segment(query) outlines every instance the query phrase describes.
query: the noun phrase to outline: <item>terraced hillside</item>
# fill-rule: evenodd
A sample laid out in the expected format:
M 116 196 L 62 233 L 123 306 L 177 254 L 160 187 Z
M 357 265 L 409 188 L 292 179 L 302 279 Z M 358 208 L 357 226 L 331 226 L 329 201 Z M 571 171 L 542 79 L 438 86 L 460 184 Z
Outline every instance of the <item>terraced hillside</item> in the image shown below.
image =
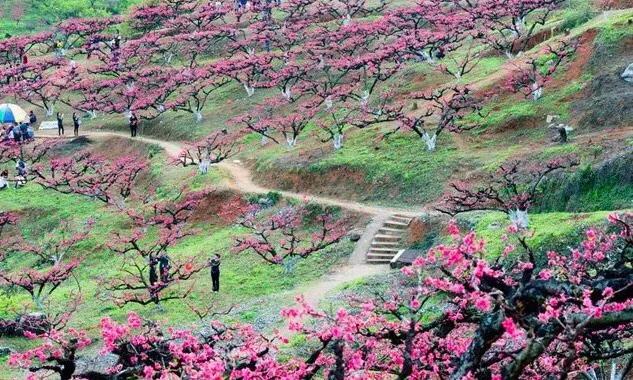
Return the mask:
M 436 379 L 627 378 L 631 376 L 633 175 L 633 5 L 630 1 L 554 0 L 514 1 L 327 1 L 293 0 L 248 2 L 175 0 L 122 1 L 52 0 L 7 1 L 0 5 L 0 89 L 0 102 L 35 112 L 34 139 L 4 124 L 0 149 L 0 227 L 0 380 L 25 378 L 94 379 L 312 379 Z

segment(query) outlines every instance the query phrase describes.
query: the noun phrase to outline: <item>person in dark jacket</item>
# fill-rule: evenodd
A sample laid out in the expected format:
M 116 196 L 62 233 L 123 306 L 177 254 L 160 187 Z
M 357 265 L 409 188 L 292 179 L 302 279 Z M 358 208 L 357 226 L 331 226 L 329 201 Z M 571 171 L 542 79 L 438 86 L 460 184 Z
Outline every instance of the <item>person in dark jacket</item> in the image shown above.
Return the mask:
M 163 254 L 158 258 L 159 266 L 160 278 L 161 276 L 161 282 L 166 284 L 169 280 L 169 271 L 171 267 L 169 259 L 167 255 Z
M 64 135 L 63 116 L 64 117 L 63 113 L 59 112 L 57 112 L 57 116 L 58 132 L 59 137 Z
M 212 290 L 215 292 L 219 292 L 220 283 L 219 282 L 220 276 L 220 272 L 221 258 L 219 254 L 215 254 L 213 258 L 210 261 L 210 268 L 212 283 Z
M 138 125 L 138 120 L 137 116 L 133 113 L 130 114 L 129 123 L 131 133 L 131 137 L 136 137 L 137 133 Z
M 72 116 L 74 129 L 74 135 L 75 137 L 79 136 L 80 119 L 76 112 L 73 112 Z
M 30 110 L 28 117 L 29 117 L 29 122 L 33 127 L 36 124 L 37 120 L 37 118 L 33 110 Z
M 158 261 L 156 258 L 152 257 L 151 259 L 150 257 L 149 268 L 149 282 L 152 287 L 158 282 L 158 276 L 156 268 L 157 264 L 158 266 Z
M 12 127 L 13 137 L 15 142 L 19 142 L 23 139 L 22 138 L 21 130 L 18 123 L 14 123 Z
M 30 138 L 29 133 L 29 124 L 25 122 L 24 122 L 20 124 L 20 131 L 22 136 L 22 140 L 24 141 L 29 139 Z

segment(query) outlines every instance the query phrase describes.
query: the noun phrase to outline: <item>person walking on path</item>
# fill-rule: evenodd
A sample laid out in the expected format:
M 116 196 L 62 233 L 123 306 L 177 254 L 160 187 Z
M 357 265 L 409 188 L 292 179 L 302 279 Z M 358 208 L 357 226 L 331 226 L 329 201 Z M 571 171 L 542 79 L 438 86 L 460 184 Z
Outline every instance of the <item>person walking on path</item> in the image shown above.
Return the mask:
M 220 272 L 221 258 L 219 254 L 215 254 L 213 258 L 210 261 L 210 267 L 212 283 L 212 290 L 215 292 L 219 292 L 220 283 L 219 282 L 220 276 Z
M 64 117 L 63 113 L 59 112 L 57 112 L 57 118 L 58 130 L 58 134 L 59 136 L 63 136 L 64 134 L 63 117 Z
M 131 137 L 136 137 L 137 133 L 138 125 L 138 120 L 137 116 L 133 113 L 130 114 L 129 122 Z
M 79 136 L 79 130 L 80 124 L 81 122 L 79 116 L 75 113 L 77 112 L 73 112 L 72 118 L 73 120 L 74 132 L 74 136 L 77 137 Z

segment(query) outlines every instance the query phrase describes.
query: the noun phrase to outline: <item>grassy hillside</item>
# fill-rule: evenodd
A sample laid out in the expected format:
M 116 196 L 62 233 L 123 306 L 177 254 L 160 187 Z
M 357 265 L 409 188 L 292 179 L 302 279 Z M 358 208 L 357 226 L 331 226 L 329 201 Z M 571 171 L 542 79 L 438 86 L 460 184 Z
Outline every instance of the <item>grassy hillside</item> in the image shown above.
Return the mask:
M 3 0 L 0 4 L 0 36 L 32 33 L 48 29 L 59 22 L 71 18 L 79 18 L 102 17 L 122 13 L 132 5 L 142 2 L 142 0 Z
M 250 253 L 236 254 L 231 252 L 234 237 L 246 232 L 236 226 L 228 225 L 217 217 L 218 207 L 233 195 L 214 191 L 206 201 L 193 226 L 199 232 L 169 250 L 171 258 L 195 255 L 205 261 L 215 253 L 222 253 L 222 293 L 211 293 L 211 279 L 206 271 L 199 275 L 196 287 L 188 299 L 193 307 L 203 307 L 212 304 L 217 311 L 233 310 L 223 319 L 250 322 L 262 329 L 269 329 L 280 322 L 279 309 L 293 302 L 292 290 L 317 278 L 321 272 L 341 262 L 353 250 L 353 245 L 347 240 L 305 260 L 290 261 L 284 266 L 271 266 Z M 90 237 L 77 246 L 76 252 L 82 252 L 82 264 L 76 273 L 75 280 L 66 282 L 51 298 L 53 308 L 65 305 L 64 300 L 80 289 L 86 300 L 78 309 L 73 325 L 96 333 L 98 319 L 92 317 L 109 315 L 120 319 L 133 310 L 149 318 L 166 321 L 167 324 L 180 326 L 198 322 L 194 314 L 183 312 L 183 302 L 165 302 L 161 307 L 130 305 L 120 309 L 108 302 L 99 281 L 117 274 L 122 261 L 108 249 L 107 244 L 115 232 L 125 233 L 129 225 L 124 216 L 99 202 L 85 197 L 55 193 L 31 183 L 24 188 L 3 191 L 0 200 L 0 209 L 17 212 L 21 217 L 20 232 L 29 240 L 38 241 L 49 232 L 61 234 L 66 225 L 82 226 L 89 218 L 95 222 Z M 84 143 L 81 147 L 96 152 L 118 155 L 124 152 L 151 158 L 150 177 L 141 181 L 157 187 L 157 194 L 166 193 L 186 182 L 192 189 L 205 188 L 221 180 L 212 173 L 207 177 L 191 178 L 191 170 L 166 165 L 167 158 L 159 149 L 139 143 L 132 144 L 117 139 Z M 24 292 L 10 291 L 0 294 L 0 318 L 12 318 L 16 312 L 33 307 L 31 299 Z M 39 264 L 13 258 L 1 264 L 6 270 Z M 0 338 L 0 346 L 20 347 L 29 343 L 19 339 Z M 79 147 L 66 147 L 65 153 L 70 153 Z M 278 207 L 283 206 L 286 201 L 282 200 Z
M 487 57 L 470 73 L 459 79 L 440 74 L 427 64 L 414 64 L 383 85 L 401 94 L 431 88 L 440 84 L 470 84 L 488 97 L 488 103 L 483 111 L 486 117 L 470 120 L 480 125 L 475 130 L 458 135 L 447 133 L 440 135 L 437 152 L 427 152 L 424 142 L 412 133 L 398 133 L 385 137 L 395 126 L 384 125 L 362 130 L 347 130 L 342 150 L 335 150 L 330 142 L 318 142 L 327 136 L 315 126 L 308 127 L 296 147 L 290 150 L 283 146 L 270 143 L 262 147 L 257 136 L 246 137 L 243 152 L 238 158 L 250 163 L 255 170 L 258 181 L 280 189 L 313 192 L 377 203 L 406 204 L 420 204 L 435 201 L 451 180 L 480 180 L 510 158 L 536 161 L 574 152 L 581 157 L 583 167 L 597 167 L 631 145 L 631 129 L 633 125 L 630 88 L 617 77 L 628 64 L 633 36 L 627 20 L 633 18 L 633 11 L 619 11 L 606 18 L 592 8 L 588 10 L 579 5 L 588 2 L 574 2 L 574 7 L 559 12 L 546 27 L 561 32 L 563 26 L 572 28 L 569 34 L 580 40 L 579 50 L 569 63 L 560 68 L 546 88 L 543 97 L 535 102 L 518 94 L 510 94 L 503 83 L 518 63 L 498 56 Z M 202 123 L 196 123 L 192 114 L 168 112 L 155 120 L 143 122 L 143 133 L 169 140 L 191 140 L 222 127 L 236 128 L 228 120 L 251 109 L 270 93 L 266 90 L 258 90 L 249 99 L 240 85 L 232 85 L 222 89 L 213 96 L 206 109 Z M 554 134 L 546 128 L 545 118 L 549 114 L 559 116 L 574 128 L 567 145 L 554 142 Z M 125 117 L 117 115 L 86 122 L 86 127 L 126 130 Z M 554 33 L 551 39 L 536 47 L 534 51 L 556 41 L 561 35 Z M 580 210 L 591 210 L 597 208 L 589 204 L 575 206 Z M 628 193 L 612 192 L 622 196 L 616 204 L 624 203 Z
M 625 9 L 604 15 L 592 0 L 574 0 L 569 7 L 559 11 L 541 31 L 544 40 L 525 55 L 529 55 L 567 35 L 577 38 L 580 46 L 570 61 L 561 67 L 546 85 L 544 96 L 536 102 L 507 90 L 506 81 L 522 57 L 512 60 L 488 51 L 474 71 L 458 79 L 441 73 L 427 64 L 414 63 L 382 85 L 397 97 L 450 84 L 468 85 L 487 100 L 482 115 L 470 119 L 477 127 L 461 134 L 445 132 L 439 137 L 437 150 L 429 152 L 421 139 L 407 130 L 391 133 L 396 126 L 388 124 L 346 131 L 343 148 L 337 151 L 313 122 L 300 137 L 295 148 L 269 143 L 262 145 L 259 135 L 246 135 L 240 152 L 235 158 L 251 168 L 255 181 L 269 188 L 325 195 L 342 199 L 412 209 L 422 206 L 433 207 L 452 181 L 482 183 L 501 165 L 515 159 L 535 164 L 566 154 L 576 154 L 581 162 L 576 169 L 548 177 L 543 183 L 544 195 L 531 210 L 530 219 L 534 232 L 527 241 L 535 247 L 541 261 L 548 249 L 566 250 L 580 240 L 584 227 L 603 223 L 611 210 L 633 210 L 633 86 L 618 77 L 633 58 L 633 9 Z M 188 301 L 197 306 L 214 305 L 217 311 L 233 310 L 220 319 L 253 323 L 258 329 L 267 330 L 280 326 L 279 309 L 292 303 L 294 294 L 332 269 L 342 265 L 355 248 L 348 238 L 318 254 L 280 266 L 265 265 L 256 255 L 231 253 L 233 242 L 244 230 L 217 217 L 219 206 L 235 194 L 222 188 L 209 195 L 195 219 L 196 232 L 169 250 L 171 257 L 223 255 L 222 293 L 212 294 L 209 273 L 203 272 Z M 110 316 L 121 321 L 130 309 L 174 327 L 200 322 L 178 301 L 157 306 L 115 308 L 101 288 L 98 280 L 116 273 L 122 261 L 106 247 L 113 233 L 130 230 L 123 216 L 98 202 L 81 196 L 59 194 L 30 183 L 25 188 L 0 192 L 0 209 L 19 212 L 24 236 L 35 241 L 51 230 L 61 233 L 65 223 L 81 225 L 94 218 L 94 232 L 78 246 L 85 257 L 74 281 L 67 281 L 52 299 L 59 304 L 79 288 L 86 298 L 73 323 L 96 336 L 98 316 Z M 230 120 L 250 110 L 272 93 L 268 90 L 258 90 L 249 98 L 242 87 L 234 83 L 213 94 L 199 124 L 188 112 L 167 112 L 156 119 L 142 122 L 140 134 L 170 141 L 190 142 L 220 128 L 238 129 Z M 160 198 L 186 185 L 191 190 L 216 188 L 231 175 L 214 169 L 207 176 L 197 175 L 195 168 L 175 167 L 162 148 L 126 139 L 76 139 L 57 153 L 71 154 L 83 148 L 112 157 L 130 153 L 151 161 L 149 174 L 141 180 L 144 190 L 155 187 Z M 1 3 L 0 32 L 16 34 L 46 29 L 54 22 L 71 17 L 92 17 L 119 13 L 140 0 L 113 1 L 107 0 L 9 0 Z M 502 254 L 508 216 L 494 212 L 478 212 L 458 218 L 462 226 L 488 241 L 487 253 L 491 259 Z M 346 304 L 346 295 L 365 295 L 377 290 L 391 290 L 393 274 L 348 284 L 327 299 L 334 306 Z M 0 318 L 10 318 L 21 310 L 33 308 L 31 299 L 11 288 L 0 293 Z M 95 120 L 84 119 L 83 129 L 127 131 L 125 115 L 101 115 Z M 573 128 L 567 143 L 561 144 L 545 122 L 548 115 L 557 115 Z M 410 246 L 423 249 L 445 240 L 442 221 L 434 221 L 433 231 L 420 241 L 408 242 Z M 32 344 L 24 339 L 0 338 L 0 347 L 22 348 Z M 0 270 L 34 266 L 35 262 L 16 259 L 1 263 Z M 368 217 L 345 213 L 359 229 L 367 225 Z M 24 6 L 23 16 L 16 22 L 10 18 L 16 7 Z M 284 198 L 273 210 L 294 202 Z M 0 357 L 0 380 L 4 379 L 2 362 L 7 357 Z M 409 110 L 414 113 L 421 104 L 411 102 Z M 73 111 L 59 104 L 57 108 L 68 115 Z M 13 171 L 13 163 L 0 166 Z M 38 109 L 39 120 L 47 119 Z

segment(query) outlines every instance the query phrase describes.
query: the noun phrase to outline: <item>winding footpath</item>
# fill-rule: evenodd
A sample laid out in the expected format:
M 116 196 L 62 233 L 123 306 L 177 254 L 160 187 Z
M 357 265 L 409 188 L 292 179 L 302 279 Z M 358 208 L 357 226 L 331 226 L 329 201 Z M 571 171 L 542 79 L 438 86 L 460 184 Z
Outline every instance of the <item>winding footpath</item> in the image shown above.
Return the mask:
M 358 202 L 289 191 L 282 190 L 264 187 L 254 183 L 252 179 L 252 174 L 250 170 L 236 161 L 232 162 L 223 161 L 215 166 L 230 174 L 230 178 L 228 182 L 225 186 L 230 189 L 241 192 L 246 193 L 264 194 L 272 191 L 277 192 L 287 198 L 310 201 L 324 205 L 335 206 L 351 211 L 372 216 L 398 213 L 409 216 L 416 216 L 423 212 L 429 212 L 423 207 L 407 209 L 369 205 Z M 89 130 L 81 132 L 81 136 L 88 136 L 94 138 L 103 138 L 114 137 L 130 139 L 159 146 L 164 149 L 169 156 L 173 158 L 178 158 L 186 143 L 180 142 L 166 141 L 140 136 L 133 138 L 126 133 L 109 131 L 94 131 Z M 45 131 L 38 131 L 39 136 L 46 137 L 57 137 L 56 131 L 47 130 Z
M 373 220 L 366 228 L 349 259 L 348 263 L 337 267 L 322 276 L 317 280 L 302 286 L 293 292 L 301 294 L 308 303 L 315 307 L 331 292 L 345 284 L 370 276 L 386 273 L 391 269 L 386 265 L 365 264 L 364 259 L 373 238 L 377 230 L 388 216 L 396 213 L 413 217 L 428 211 L 421 207 L 417 209 L 402 209 L 369 205 L 357 202 L 275 189 L 267 188 L 254 183 L 252 179 L 252 174 L 250 170 L 236 162 L 223 161 L 216 166 L 230 175 L 225 188 L 244 193 L 264 194 L 274 190 L 287 198 L 310 201 L 324 205 L 335 206 L 351 211 L 371 216 Z M 89 130 L 81 132 L 81 136 L 85 136 L 95 139 L 118 138 L 131 139 L 145 143 L 160 146 L 171 158 L 178 158 L 186 143 L 180 142 L 166 141 L 140 136 L 133 138 L 126 133 L 110 131 L 96 131 Z M 55 130 L 38 131 L 38 136 L 49 138 L 58 138 Z

